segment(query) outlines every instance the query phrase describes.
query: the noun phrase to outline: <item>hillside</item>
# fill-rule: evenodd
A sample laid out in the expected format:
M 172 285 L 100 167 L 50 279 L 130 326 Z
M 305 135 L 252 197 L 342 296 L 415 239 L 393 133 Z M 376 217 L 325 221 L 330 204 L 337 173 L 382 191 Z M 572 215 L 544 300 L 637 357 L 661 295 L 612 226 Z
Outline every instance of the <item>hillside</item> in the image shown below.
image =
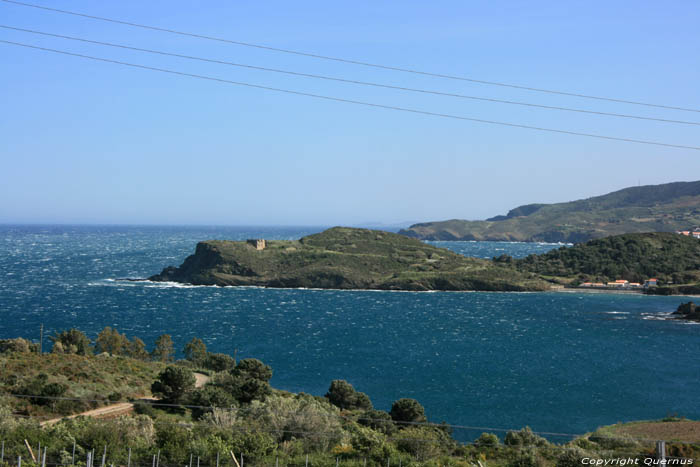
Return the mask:
M 536 273 L 541 275 L 579 281 L 613 281 L 617 279 L 626 279 L 632 282 L 641 282 L 649 278 L 658 278 L 661 283 L 669 283 L 682 284 L 700 282 L 700 240 L 694 238 L 673 233 L 647 233 L 645 234 L 629 234 L 594 240 L 571 247 L 563 247 L 541 255 L 533 255 L 517 260 L 498 258 L 497 260 L 514 264 L 519 271 Z
M 397 234 L 373 230 L 337 227 L 293 241 L 268 241 L 264 250 L 256 250 L 255 246 L 245 242 L 211 240 L 199 243 L 194 254 L 188 257 L 179 268 L 169 267 L 148 279 L 155 281 L 173 281 L 198 285 L 247 285 L 252 286 L 357 289 L 412 290 L 465 290 L 510 291 L 543 290 L 549 286 L 532 274 L 515 272 L 508 266 L 481 259 L 470 258 Z
M 497 216 L 483 221 L 451 220 L 416 224 L 399 232 L 404 235 L 425 240 L 472 240 L 570 242 L 576 243 L 598 238 L 628 233 L 653 232 L 671 232 L 700 226 L 700 181 L 694 181 L 626 188 L 609 194 L 571 202 L 552 204 L 532 204 L 513 208 L 506 216 Z
M 582 465 L 582 459 L 638 457 L 637 465 L 650 465 L 656 439 L 667 439 L 668 455 L 698 458 L 700 422 L 676 418 L 605 426 L 582 436 L 558 438 L 556 444 L 527 428 L 494 434 L 466 427 L 431 423 L 424 407 L 416 399 L 396 397 L 389 411 L 375 408 L 369 396 L 342 379 L 332 380 L 325 396 L 286 392 L 269 386 L 273 369 L 254 357 L 237 361 L 223 354 L 211 354 L 197 337 L 187 345 L 199 343 L 186 359 L 169 364 L 132 358 L 122 351 L 112 356 L 64 353 L 38 354 L 38 348 L 21 339 L 4 340 L 7 345 L 0 349 L 1 380 L 0 389 L 0 428 L 4 465 L 15 465 L 6 461 L 22 458 L 22 465 L 39 465 L 31 459 L 41 448 L 45 465 L 84 465 L 89 455 L 105 465 L 215 465 L 232 466 L 231 454 L 243 465 L 381 467 L 386 465 L 467 467 L 480 464 L 492 467 L 534 466 L 549 467 Z M 102 417 L 93 415 L 59 419 L 52 424 L 40 423 L 47 417 L 77 412 L 101 403 L 127 403 L 130 396 L 155 388 L 159 397 L 169 396 L 169 400 L 140 400 L 122 415 Z M 196 386 L 192 370 L 214 355 L 225 356 L 229 363 L 219 368 L 206 367 L 212 377 L 202 386 Z M 63 397 L 48 389 L 58 385 L 66 388 Z M 20 393 L 34 396 L 27 398 L 11 396 Z

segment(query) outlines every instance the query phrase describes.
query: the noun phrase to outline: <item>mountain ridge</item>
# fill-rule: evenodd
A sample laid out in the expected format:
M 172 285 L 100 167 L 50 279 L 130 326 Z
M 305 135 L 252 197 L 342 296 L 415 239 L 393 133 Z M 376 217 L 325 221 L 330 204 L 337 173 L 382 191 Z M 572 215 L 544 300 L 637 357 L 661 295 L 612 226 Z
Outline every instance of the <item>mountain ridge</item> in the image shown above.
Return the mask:
M 671 232 L 700 226 L 700 180 L 624 188 L 607 194 L 561 203 L 544 204 L 538 203 L 522 205 L 512 209 L 505 215 L 496 216 L 482 221 L 455 219 L 443 221 L 418 223 L 398 233 L 423 240 L 452 240 L 569 242 L 576 243 L 609 236 L 630 233 L 657 232 Z

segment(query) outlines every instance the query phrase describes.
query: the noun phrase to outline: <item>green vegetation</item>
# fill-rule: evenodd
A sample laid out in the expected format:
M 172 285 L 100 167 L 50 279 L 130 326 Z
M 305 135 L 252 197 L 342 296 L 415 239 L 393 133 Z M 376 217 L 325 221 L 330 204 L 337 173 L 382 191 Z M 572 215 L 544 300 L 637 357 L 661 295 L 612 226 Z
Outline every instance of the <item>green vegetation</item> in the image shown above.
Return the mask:
M 150 464 L 157 455 L 159 465 L 188 465 L 191 458 L 202 465 L 233 466 L 229 453 L 244 457 L 246 465 L 304 466 L 308 460 L 310 466 L 376 466 L 393 465 L 418 466 L 474 466 L 479 462 L 485 467 L 535 466 L 540 467 L 581 465 L 581 458 L 644 457 L 651 455 L 654 443 L 644 439 L 670 439 L 670 455 L 696 457 L 700 454 L 700 423 L 672 417 L 663 422 L 616 425 L 603 428 L 562 445 L 554 444 L 528 429 L 506 433 L 503 442 L 494 433 L 484 433 L 472 443 L 463 444 L 453 439 L 449 426 L 428 423 L 423 406 L 414 399 L 397 399 L 389 412 L 373 409 L 369 397 L 344 380 L 332 381 L 326 397 L 290 393 L 269 387 L 272 369 L 257 359 L 244 359 L 233 366 L 214 372 L 208 383 L 196 389 L 191 369 L 195 358 L 206 363 L 212 355 L 198 338 L 185 345 L 191 359 L 178 361 L 166 368 L 161 361 L 145 361 L 114 353 L 125 352 L 124 346 L 110 346 L 111 356 L 104 341 L 98 347 L 108 353 L 93 355 L 90 341 L 85 354 L 69 353 L 37 354 L 35 346 L 22 339 L 0 340 L 0 439 L 4 441 L 4 459 L 23 458 L 23 465 L 36 466 L 30 459 L 24 442 L 47 449 L 47 464 L 72 464 L 75 442 L 75 463 L 83 466 L 88 451 L 105 452 L 107 465 Z M 175 406 L 139 401 L 135 406 L 135 413 L 110 419 L 79 417 L 42 426 L 36 418 L 23 418 L 16 415 L 45 415 L 76 412 L 94 407 L 90 401 L 111 393 L 114 402 L 145 393 L 151 384 L 154 393 Z M 114 330 L 106 329 L 99 336 L 122 336 Z M 56 395 L 67 395 L 80 401 L 55 400 Z M 35 397 L 20 398 L 9 395 L 22 391 Z M 83 342 L 82 336 L 73 330 L 75 342 Z
M 649 278 L 657 278 L 662 283 L 686 284 L 700 282 L 700 241 L 691 237 L 670 233 L 649 233 L 645 234 L 629 234 L 594 240 L 568 248 L 563 247 L 541 255 L 532 255 L 519 260 L 510 260 L 506 257 L 498 257 L 495 261 L 514 265 L 519 270 L 550 277 L 561 283 L 575 283 L 587 281 L 604 282 L 625 279 L 631 282 L 642 282 Z
M 161 372 L 151 386 L 151 391 L 155 396 L 159 396 L 163 402 L 170 404 L 175 404 L 182 403 L 189 394 L 194 390 L 196 381 L 192 371 L 184 367 L 168 366 Z
M 161 364 L 138 360 L 127 357 L 111 357 L 56 353 L 42 355 L 32 352 L 6 352 L 0 353 L 0 396 L 0 401 L 11 405 L 15 412 L 25 415 L 38 416 L 65 415 L 95 408 L 108 403 L 110 399 L 117 400 L 140 397 L 150 394 L 150 386 L 162 368 Z M 6 394 L 17 394 L 40 397 L 13 397 Z M 45 396 L 62 397 L 67 399 L 40 399 Z M 69 400 L 74 398 L 82 400 Z
M 700 181 L 625 188 L 602 196 L 558 204 L 534 204 L 517 207 L 504 216 L 499 216 L 483 221 L 453 220 L 415 224 L 399 233 L 425 240 L 476 240 L 568 242 L 576 243 L 598 238 L 629 233 L 652 232 L 672 232 L 700 226 Z
M 351 384 L 344 380 L 333 380 L 328 391 L 325 396 L 329 401 L 332 404 L 344 410 L 370 410 L 373 408 L 370 398 L 364 393 L 355 390 L 355 389 Z
M 149 279 L 157 281 L 173 281 L 203 285 L 251 285 L 273 287 L 296 287 L 354 289 L 523 291 L 544 290 L 549 286 L 532 274 L 515 272 L 512 268 L 486 260 L 470 258 L 396 234 L 371 230 L 336 227 L 295 241 L 269 241 L 262 252 L 245 242 L 219 241 L 199 242 L 194 255 L 189 256 L 179 268 L 169 267 Z

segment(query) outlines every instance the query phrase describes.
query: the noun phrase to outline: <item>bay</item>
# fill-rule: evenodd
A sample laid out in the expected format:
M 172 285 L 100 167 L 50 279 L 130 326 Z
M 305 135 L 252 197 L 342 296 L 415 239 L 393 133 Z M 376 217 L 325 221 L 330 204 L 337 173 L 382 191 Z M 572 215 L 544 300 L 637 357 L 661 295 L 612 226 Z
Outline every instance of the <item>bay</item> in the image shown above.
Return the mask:
M 146 277 L 169 265 L 179 265 L 201 240 L 214 238 L 240 240 L 248 238 L 289 239 L 320 231 L 322 227 L 153 227 L 131 226 L 0 226 L 0 339 L 18 336 L 36 339 L 43 322 L 46 334 L 76 326 L 93 338 L 107 325 L 152 345 L 158 334 L 171 334 L 178 350 L 193 337 L 201 337 L 211 351 L 260 358 L 274 368 L 272 383 L 276 388 L 324 395 L 332 379 L 345 379 L 370 396 L 376 408 L 389 409 L 392 401 L 402 397 L 414 397 L 424 405 L 431 420 L 473 427 L 517 429 L 529 424 L 534 430 L 559 433 L 582 433 L 618 421 L 661 418 L 672 413 L 700 419 L 700 405 L 695 390 L 700 380 L 700 326 L 661 319 L 681 302 L 683 298 L 609 294 L 549 293 L 392 292 L 203 287 L 118 281 L 125 277 Z M 543 252 L 562 245 L 482 242 L 430 242 L 470 256 L 489 257 L 507 254 L 518 257 Z M 472 440 L 484 429 L 457 429 L 454 436 Z

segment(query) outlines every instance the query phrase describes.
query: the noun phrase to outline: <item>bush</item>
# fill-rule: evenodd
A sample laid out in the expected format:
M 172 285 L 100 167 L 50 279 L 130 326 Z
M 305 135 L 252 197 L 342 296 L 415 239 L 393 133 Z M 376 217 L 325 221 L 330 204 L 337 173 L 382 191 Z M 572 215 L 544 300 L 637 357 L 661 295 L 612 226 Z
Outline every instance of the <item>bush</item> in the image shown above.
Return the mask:
M 73 328 L 67 331 L 63 331 L 49 338 L 53 342 L 54 346 L 53 353 L 65 353 L 83 355 L 92 355 L 93 351 L 91 347 L 91 341 L 84 333 L 77 329 Z
M 528 426 L 516 432 L 510 431 L 505 435 L 504 444 L 511 446 L 518 446 L 522 447 L 535 446 L 541 447 L 542 446 L 546 446 L 548 443 L 546 439 L 532 432 L 532 430 Z
M 157 414 L 156 410 L 150 403 L 143 401 L 136 401 L 134 404 L 134 410 L 137 414 L 141 415 L 145 415 L 151 418 L 156 418 Z
M 235 377 L 240 377 L 256 379 L 265 382 L 269 381 L 272 376 L 272 369 L 261 361 L 253 358 L 248 358 L 240 361 L 233 369 L 230 373 Z
M 228 355 L 220 353 L 208 353 L 205 360 L 203 364 L 204 368 L 209 369 L 213 371 L 219 372 L 224 371 L 228 371 L 232 369 L 237 365 L 234 359 Z
M 559 455 L 556 461 L 556 467 L 580 467 L 582 464 L 581 460 L 586 457 L 586 453 L 582 449 L 571 447 L 573 448 L 564 448 L 563 452 Z
M 393 421 L 390 414 L 384 411 L 371 409 L 364 412 L 358 419 L 358 424 L 365 426 L 382 433 L 391 434 L 396 431 L 396 426 Z
M 403 398 L 393 402 L 390 413 L 392 419 L 400 424 L 406 424 L 424 422 L 427 420 L 425 414 L 423 406 L 415 399 L 407 398 Z
M 232 395 L 227 392 L 223 389 L 215 386 L 208 385 L 195 390 L 190 397 L 190 404 L 197 407 L 192 407 L 192 414 L 195 419 L 201 419 L 207 413 L 211 412 L 212 408 L 229 408 L 235 406 L 236 403 Z
M 304 440 L 306 450 L 317 450 L 326 451 L 343 440 L 343 433 L 337 409 L 326 401 L 322 402 L 311 396 L 300 394 L 293 397 L 271 396 L 263 403 L 259 401 L 254 401 L 250 404 L 239 409 L 239 415 L 245 420 L 244 424 L 258 423 L 267 428 L 276 438 L 278 442 L 290 441 L 296 438 Z
M 0 339 L 0 353 L 28 353 L 30 352 L 37 353 L 39 349 L 39 345 L 22 338 L 16 338 L 14 339 Z
M 332 404 L 344 410 L 355 410 L 359 409 L 370 410 L 373 408 L 369 397 L 364 393 L 356 391 L 351 384 L 344 380 L 333 380 L 328 391 L 325 396 L 330 402 Z
M 239 362 L 229 373 L 228 377 L 221 378 L 220 383 L 235 399 L 241 403 L 249 403 L 254 400 L 264 400 L 271 392 L 271 388 L 268 382 L 272 375 L 272 369 L 259 360 L 255 359 L 244 359 Z
M 500 443 L 498 436 L 492 433 L 482 433 L 479 437 L 474 443 L 477 447 L 497 447 Z
M 167 403 L 177 404 L 183 401 L 186 395 L 195 388 L 196 379 L 191 371 L 185 368 L 173 366 L 169 366 L 159 374 L 157 379 L 152 385 L 151 390 L 153 394 L 162 396 L 163 401 Z
M 412 426 L 402 429 L 396 436 L 396 445 L 399 450 L 405 452 L 422 460 L 435 457 L 449 452 L 449 443 L 445 443 L 443 437 L 437 430 L 432 427 Z
M 516 451 L 514 457 L 505 465 L 508 467 L 539 467 L 543 465 L 542 461 L 538 457 L 534 449 L 532 447 L 527 449 L 520 449 Z

